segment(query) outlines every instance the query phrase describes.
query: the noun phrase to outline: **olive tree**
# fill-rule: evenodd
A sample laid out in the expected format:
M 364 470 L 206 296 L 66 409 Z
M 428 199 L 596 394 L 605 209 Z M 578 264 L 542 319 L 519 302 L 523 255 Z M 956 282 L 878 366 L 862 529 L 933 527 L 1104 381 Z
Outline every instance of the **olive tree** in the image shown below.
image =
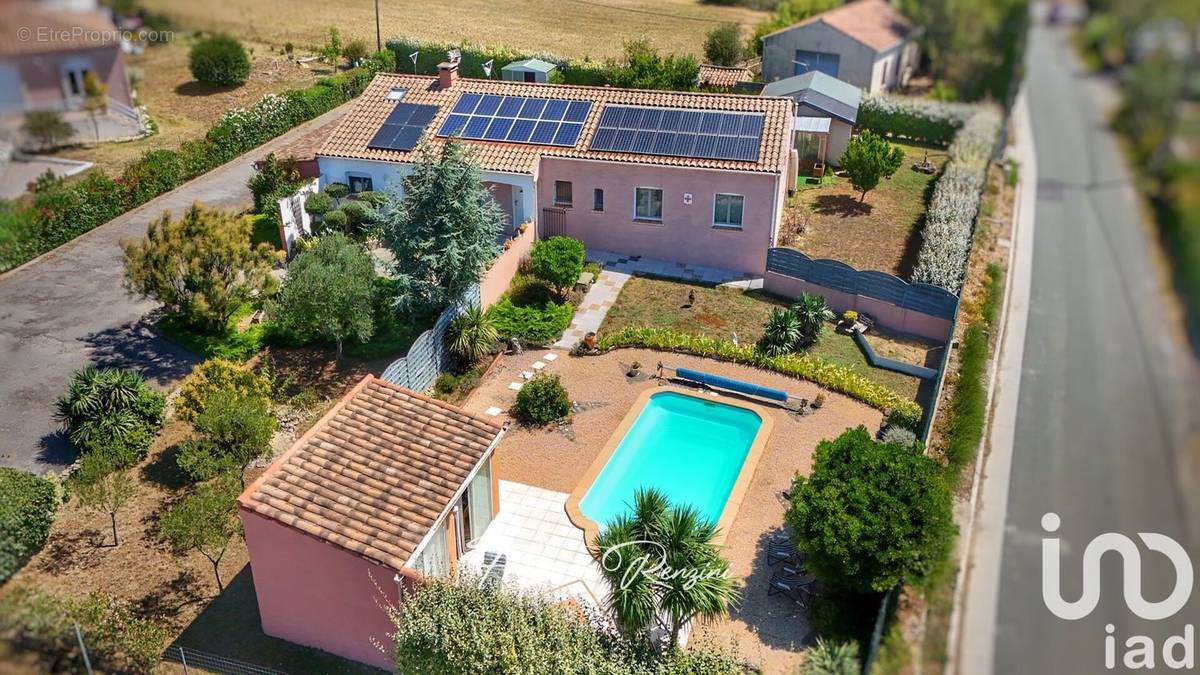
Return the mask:
M 867 130 L 850 140 L 840 159 L 841 168 L 846 171 L 853 187 L 861 192 L 860 202 L 864 201 L 866 193 L 876 187 L 881 179 L 893 175 L 900 167 L 905 156 L 902 149 L 889 143 L 881 136 Z

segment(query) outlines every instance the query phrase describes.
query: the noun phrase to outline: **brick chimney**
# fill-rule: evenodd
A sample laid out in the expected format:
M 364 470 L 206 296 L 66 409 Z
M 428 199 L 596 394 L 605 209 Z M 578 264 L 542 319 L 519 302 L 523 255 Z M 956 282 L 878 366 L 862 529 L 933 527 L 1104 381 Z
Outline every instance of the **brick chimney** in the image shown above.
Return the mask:
M 454 82 L 458 79 L 458 70 L 459 62 L 443 62 L 438 65 L 438 72 L 440 88 L 445 89 L 452 87 Z

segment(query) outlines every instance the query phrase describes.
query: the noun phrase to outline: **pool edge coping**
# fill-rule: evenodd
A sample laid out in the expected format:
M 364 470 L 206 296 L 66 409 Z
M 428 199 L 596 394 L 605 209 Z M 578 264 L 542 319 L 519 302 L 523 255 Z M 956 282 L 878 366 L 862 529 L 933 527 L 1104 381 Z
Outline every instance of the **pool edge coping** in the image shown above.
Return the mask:
M 571 524 L 584 531 L 585 546 L 591 551 L 599 531 L 597 523 L 582 513 L 580 503 L 652 396 L 659 393 L 670 392 L 710 402 L 717 402 L 751 411 L 760 419 L 761 423 L 752 441 L 718 520 L 714 544 L 722 546 L 753 480 L 759 463 L 774 427 L 774 420 L 765 407 L 748 401 L 735 399 L 719 394 L 715 396 L 702 394 L 673 385 L 661 384 L 656 387 L 648 388 L 640 394 L 568 497 L 565 504 L 565 509 Z

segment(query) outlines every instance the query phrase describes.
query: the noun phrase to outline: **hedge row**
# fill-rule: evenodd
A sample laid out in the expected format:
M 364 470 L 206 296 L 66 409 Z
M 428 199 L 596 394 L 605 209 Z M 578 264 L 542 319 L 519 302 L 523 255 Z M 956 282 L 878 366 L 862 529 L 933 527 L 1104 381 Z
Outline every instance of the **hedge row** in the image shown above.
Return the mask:
M 496 47 L 468 44 L 451 45 L 447 43 L 425 42 L 410 38 L 401 37 L 388 40 L 387 47 L 394 54 L 397 73 L 437 74 L 437 64 L 446 60 L 448 49 L 459 48 L 462 58 L 459 67 L 459 74 L 465 77 L 484 78 L 483 64 L 490 60 L 494 62 L 492 78 L 499 79 L 501 67 L 516 61 L 535 58 L 557 65 L 556 72 L 562 83 L 569 84 L 598 86 L 608 84 L 603 63 L 587 59 L 579 60 L 544 53 L 524 52 L 508 47 Z M 418 52 L 415 68 L 410 57 L 413 52 Z
M 11 468 L 0 467 L 0 582 L 7 580 L 35 553 L 44 545 L 53 521 L 58 502 L 55 485 L 45 478 Z
M 864 98 L 859 107 L 857 126 L 884 135 L 890 135 L 916 141 L 946 146 L 951 145 L 959 130 L 973 115 L 977 107 L 971 104 L 936 101 L 925 99 L 875 94 Z
M 300 124 L 316 117 L 359 95 L 378 71 L 392 70 L 394 64 L 390 52 L 384 51 L 367 60 L 362 66 L 320 80 L 308 88 L 267 95 L 248 108 L 237 108 L 226 111 L 203 139 L 184 141 L 178 151 L 151 150 L 127 166 L 115 181 L 99 171 L 92 171 L 78 181 L 57 181 L 41 186 L 33 196 L 32 221 L 26 231 L 0 244 L 0 271 L 5 271 L 56 247 L 278 136 Z
M 639 347 L 694 355 L 748 365 L 811 381 L 828 389 L 842 393 L 878 409 L 890 412 L 890 420 L 909 428 L 915 428 L 920 422 L 923 410 L 917 403 L 844 367 L 804 354 L 788 354 L 780 356 L 769 356 L 759 351 L 752 345 L 739 345 L 722 339 L 691 335 L 658 328 L 627 328 L 613 334 L 602 336 L 596 346 L 601 350 L 630 347 Z
M 942 175 L 937 181 L 926 215 L 926 222 L 922 232 L 922 242 L 912 280 L 939 286 L 957 294 L 960 290 L 970 248 L 974 224 L 985 184 L 987 168 L 997 140 L 1002 121 L 999 109 L 990 105 L 980 105 L 966 121 L 948 150 L 949 158 Z

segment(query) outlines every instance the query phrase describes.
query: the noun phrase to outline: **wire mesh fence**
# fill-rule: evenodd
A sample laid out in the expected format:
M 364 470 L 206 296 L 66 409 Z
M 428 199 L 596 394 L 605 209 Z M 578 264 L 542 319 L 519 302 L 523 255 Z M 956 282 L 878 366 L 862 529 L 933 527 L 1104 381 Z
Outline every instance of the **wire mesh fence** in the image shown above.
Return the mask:
M 219 673 L 223 675 L 287 675 L 282 671 L 276 670 L 213 654 L 177 645 L 172 645 L 163 653 L 163 660 L 182 665 L 186 674 L 194 669 L 198 672 L 206 672 Z

